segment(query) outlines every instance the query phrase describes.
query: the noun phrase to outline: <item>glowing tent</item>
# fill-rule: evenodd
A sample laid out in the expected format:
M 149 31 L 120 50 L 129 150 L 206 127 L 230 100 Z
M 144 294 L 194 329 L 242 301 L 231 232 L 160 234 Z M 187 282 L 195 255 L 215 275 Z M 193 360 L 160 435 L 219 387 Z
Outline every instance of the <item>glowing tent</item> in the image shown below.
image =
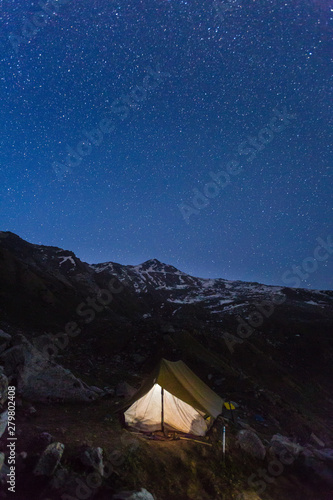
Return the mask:
M 129 403 L 130 407 L 124 412 L 126 424 L 137 430 L 151 432 L 159 430 L 174 430 L 201 436 L 205 434 L 217 416 L 222 413 L 223 400 L 199 378 L 181 361 L 173 362 L 162 359 L 158 366 Z

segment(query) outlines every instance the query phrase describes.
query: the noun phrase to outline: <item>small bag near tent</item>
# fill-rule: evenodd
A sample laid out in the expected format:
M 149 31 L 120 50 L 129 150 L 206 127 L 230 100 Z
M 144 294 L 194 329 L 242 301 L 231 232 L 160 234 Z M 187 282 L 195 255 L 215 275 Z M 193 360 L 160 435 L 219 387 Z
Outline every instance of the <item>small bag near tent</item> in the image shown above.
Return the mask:
M 162 359 L 154 371 L 128 404 L 124 413 L 125 423 L 130 427 L 145 432 L 163 431 L 167 430 L 193 434 L 199 436 L 204 436 L 214 420 L 221 414 L 224 401 L 198 377 L 181 361 L 172 362 Z

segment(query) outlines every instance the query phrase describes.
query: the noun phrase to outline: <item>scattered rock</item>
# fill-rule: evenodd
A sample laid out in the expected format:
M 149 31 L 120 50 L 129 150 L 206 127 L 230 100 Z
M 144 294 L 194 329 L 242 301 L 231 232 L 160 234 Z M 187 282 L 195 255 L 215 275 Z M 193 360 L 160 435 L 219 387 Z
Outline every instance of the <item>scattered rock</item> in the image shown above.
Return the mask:
M 64 449 L 64 444 L 56 442 L 49 445 L 45 450 L 39 459 L 36 466 L 34 470 L 34 474 L 38 476 L 52 476 L 60 462 Z
M 113 495 L 111 500 L 155 500 L 153 495 L 143 488 L 141 488 L 141 490 L 137 492 L 124 491 Z
M 82 464 L 86 466 L 90 467 L 97 471 L 100 475 L 102 477 L 104 473 L 103 454 L 103 449 L 99 447 L 89 447 L 82 451 L 79 457 Z
M 254 457 L 263 460 L 266 454 L 266 449 L 258 435 L 252 431 L 248 430 L 240 430 L 237 435 L 237 441 L 242 450 Z

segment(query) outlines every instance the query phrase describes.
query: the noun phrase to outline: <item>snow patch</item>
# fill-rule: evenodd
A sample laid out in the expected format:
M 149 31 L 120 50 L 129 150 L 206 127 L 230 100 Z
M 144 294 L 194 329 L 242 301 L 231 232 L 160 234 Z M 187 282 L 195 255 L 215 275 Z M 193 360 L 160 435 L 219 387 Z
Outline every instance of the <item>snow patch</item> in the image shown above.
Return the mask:
M 69 260 L 74 266 L 75 268 L 76 266 L 76 264 L 73 258 L 74 257 L 68 256 L 60 256 L 57 258 L 62 259 L 63 259 L 60 263 L 59 261 L 59 266 L 60 266 L 65 262 Z

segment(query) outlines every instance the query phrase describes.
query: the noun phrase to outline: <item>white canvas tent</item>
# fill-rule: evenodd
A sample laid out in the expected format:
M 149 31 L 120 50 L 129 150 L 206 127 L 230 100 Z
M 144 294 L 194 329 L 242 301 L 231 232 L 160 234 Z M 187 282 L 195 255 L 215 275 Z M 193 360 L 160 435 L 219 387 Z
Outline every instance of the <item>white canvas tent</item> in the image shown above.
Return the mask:
M 206 433 L 215 418 L 222 412 L 223 400 L 199 378 L 181 361 L 173 362 L 162 359 L 159 365 L 143 386 L 134 397 L 124 414 L 126 424 L 138 430 L 150 432 L 167 429 L 202 436 Z

